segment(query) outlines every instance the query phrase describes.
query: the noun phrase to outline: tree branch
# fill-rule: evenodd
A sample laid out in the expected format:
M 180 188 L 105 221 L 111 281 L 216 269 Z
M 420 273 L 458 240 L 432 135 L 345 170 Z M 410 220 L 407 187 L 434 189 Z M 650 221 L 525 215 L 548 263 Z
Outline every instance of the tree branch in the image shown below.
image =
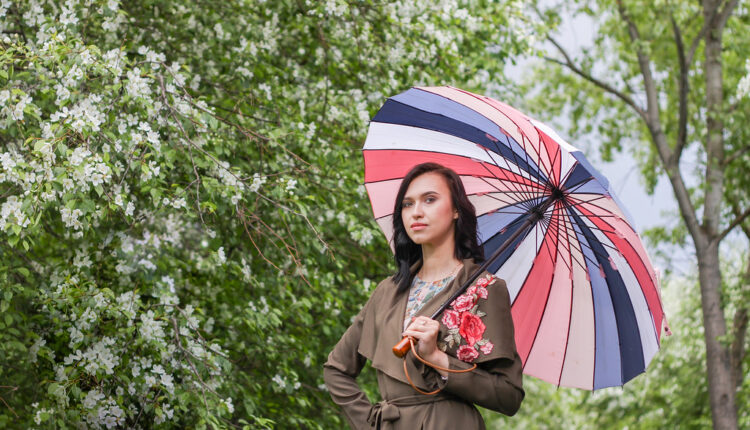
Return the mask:
M 564 61 L 545 56 L 544 60 L 555 63 L 567 68 L 586 80 L 620 99 L 636 111 L 635 112 L 645 120 L 646 118 L 646 113 L 641 107 L 636 104 L 632 98 L 606 83 L 585 72 L 574 64 L 571 58 L 558 42 L 550 36 L 548 35 L 546 39 L 552 43 L 565 59 Z
M 739 225 L 750 242 L 750 225 L 743 223 Z M 731 204 L 732 211 L 735 215 L 735 217 L 739 217 L 741 216 L 741 212 L 739 207 L 737 206 L 736 202 L 732 201 Z
M 714 12 L 709 20 L 703 22 L 703 26 L 693 40 L 688 54 L 686 58 L 686 64 L 691 65 L 698 47 L 704 38 L 708 28 L 713 26 L 718 17 L 718 22 L 715 23 L 719 27 L 713 27 L 716 28 L 722 29 L 738 4 L 738 0 L 730 0 L 730 2 L 725 5 L 721 12 Z
M 724 27 L 729 18 L 738 4 L 740 0 L 729 0 L 725 5 L 723 9 L 718 13 L 718 17 L 717 28 L 722 31 Z
M 627 13 L 621 0 L 618 0 L 618 9 L 622 18 L 626 23 L 631 41 L 635 44 L 638 61 L 642 75 L 644 79 L 644 85 L 647 99 L 646 118 L 647 125 L 651 128 L 658 128 L 660 131 L 660 124 L 658 100 L 656 86 L 654 78 L 650 68 L 650 58 L 639 45 L 641 38 L 637 27 L 630 17 Z
M 750 145 L 747 145 L 737 150 L 729 156 L 725 158 L 725 159 L 722 164 L 722 167 L 726 167 L 728 166 L 737 159 L 747 152 L 750 151 Z
M 695 54 L 700 43 L 704 38 L 706 32 L 708 28 L 708 22 L 704 22 L 703 26 L 693 40 L 690 49 L 686 58 L 686 62 L 688 65 L 692 64 Z
M 726 235 L 738 225 L 740 225 L 750 214 L 750 206 L 743 212 L 739 214 L 739 209 L 735 207 L 735 219 L 714 239 L 717 243 L 721 241 Z
M 621 0 L 617 0 L 618 10 L 620 15 L 627 26 L 629 36 L 635 48 L 641 73 L 643 77 L 645 90 L 647 98 L 647 110 L 644 118 L 663 166 L 669 178 L 683 218 L 692 237 L 696 240 L 701 237 L 701 226 L 696 216 L 696 211 L 679 169 L 679 157 L 675 157 L 673 149 L 669 145 L 661 124 L 656 83 L 650 68 L 650 58 L 640 45 L 643 41 L 637 27 L 627 12 Z
M 679 82 L 679 105 L 678 134 L 675 149 L 673 155 L 678 161 L 681 157 L 681 154 L 686 144 L 687 136 L 687 126 L 688 106 L 687 99 L 689 88 L 688 72 L 689 68 L 686 61 L 682 36 L 678 26 L 671 11 L 670 12 L 670 19 L 672 26 L 676 46 L 678 55 L 680 69 Z

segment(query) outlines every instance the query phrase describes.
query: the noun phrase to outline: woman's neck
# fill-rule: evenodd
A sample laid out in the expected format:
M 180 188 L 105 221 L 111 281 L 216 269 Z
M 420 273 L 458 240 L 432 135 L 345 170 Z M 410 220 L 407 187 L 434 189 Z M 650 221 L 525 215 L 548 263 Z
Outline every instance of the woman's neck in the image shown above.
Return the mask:
M 422 246 L 422 255 L 423 259 L 422 266 L 419 273 L 419 277 L 424 280 L 436 280 L 441 279 L 455 272 L 455 268 L 462 262 L 454 256 L 455 248 L 454 241 L 447 240 L 440 245 L 436 247 L 424 244 Z

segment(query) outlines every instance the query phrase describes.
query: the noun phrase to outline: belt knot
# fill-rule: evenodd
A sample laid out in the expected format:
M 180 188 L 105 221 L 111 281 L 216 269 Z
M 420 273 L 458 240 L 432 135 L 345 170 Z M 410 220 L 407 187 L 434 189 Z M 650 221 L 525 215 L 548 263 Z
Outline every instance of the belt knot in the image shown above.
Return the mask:
M 399 419 L 400 415 L 398 407 L 386 400 L 382 400 L 371 407 L 368 417 L 368 423 L 372 426 L 376 426 L 377 429 L 381 429 L 382 424 L 386 423 L 386 426 L 382 426 L 382 428 L 391 428 L 390 423 Z

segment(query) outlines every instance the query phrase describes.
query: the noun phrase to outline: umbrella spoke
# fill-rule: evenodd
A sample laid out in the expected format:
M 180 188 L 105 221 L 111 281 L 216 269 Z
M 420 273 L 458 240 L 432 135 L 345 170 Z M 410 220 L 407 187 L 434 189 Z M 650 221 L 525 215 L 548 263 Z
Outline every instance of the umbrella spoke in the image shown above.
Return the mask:
M 488 149 L 485 147 L 484 149 L 487 154 L 493 161 L 498 168 L 501 168 L 497 162 Z M 510 151 L 513 155 L 514 161 L 514 165 L 518 167 L 519 166 L 518 159 L 515 152 L 511 146 Z M 510 170 L 510 167 L 508 159 L 504 157 L 500 157 L 505 163 L 508 168 L 507 170 Z M 496 148 L 498 153 L 501 151 L 496 140 L 492 140 L 492 141 Z M 534 177 L 528 171 L 530 177 Z M 529 166 L 528 161 L 527 161 L 526 165 Z M 531 198 L 530 196 L 527 200 Z M 529 181 L 532 182 L 534 181 Z

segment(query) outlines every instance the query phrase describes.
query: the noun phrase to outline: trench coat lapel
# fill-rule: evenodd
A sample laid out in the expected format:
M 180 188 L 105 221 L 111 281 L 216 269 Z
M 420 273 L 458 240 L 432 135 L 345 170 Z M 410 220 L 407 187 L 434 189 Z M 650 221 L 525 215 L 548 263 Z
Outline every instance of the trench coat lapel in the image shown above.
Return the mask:
M 463 259 L 463 266 L 454 279 L 449 283 L 447 287 L 442 290 L 434 296 L 417 312 L 415 316 L 431 316 L 454 292 L 460 288 L 463 284 L 476 270 L 479 266 L 471 259 Z M 403 300 L 404 303 L 402 317 L 402 324 L 406 305 L 406 300 Z
M 402 338 L 405 311 L 408 299 L 408 292 L 397 293 L 397 286 L 390 277 L 385 283 L 382 293 L 374 300 L 370 309 L 363 317 L 362 336 L 358 350 L 360 354 L 371 360 L 373 367 L 407 384 L 403 369 L 403 360 L 393 354 L 391 348 L 399 342 Z M 464 265 L 455 278 L 445 289 L 430 299 L 416 315 L 429 315 L 433 312 L 459 288 L 462 284 L 478 267 L 471 259 L 463 260 Z M 415 384 L 422 389 L 430 389 L 430 385 L 426 383 L 415 366 L 413 359 L 406 362 Z M 410 270 L 413 275 L 421 268 L 422 260 L 411 266 Z M 440 335 L 444 336 L 442 329 Z

